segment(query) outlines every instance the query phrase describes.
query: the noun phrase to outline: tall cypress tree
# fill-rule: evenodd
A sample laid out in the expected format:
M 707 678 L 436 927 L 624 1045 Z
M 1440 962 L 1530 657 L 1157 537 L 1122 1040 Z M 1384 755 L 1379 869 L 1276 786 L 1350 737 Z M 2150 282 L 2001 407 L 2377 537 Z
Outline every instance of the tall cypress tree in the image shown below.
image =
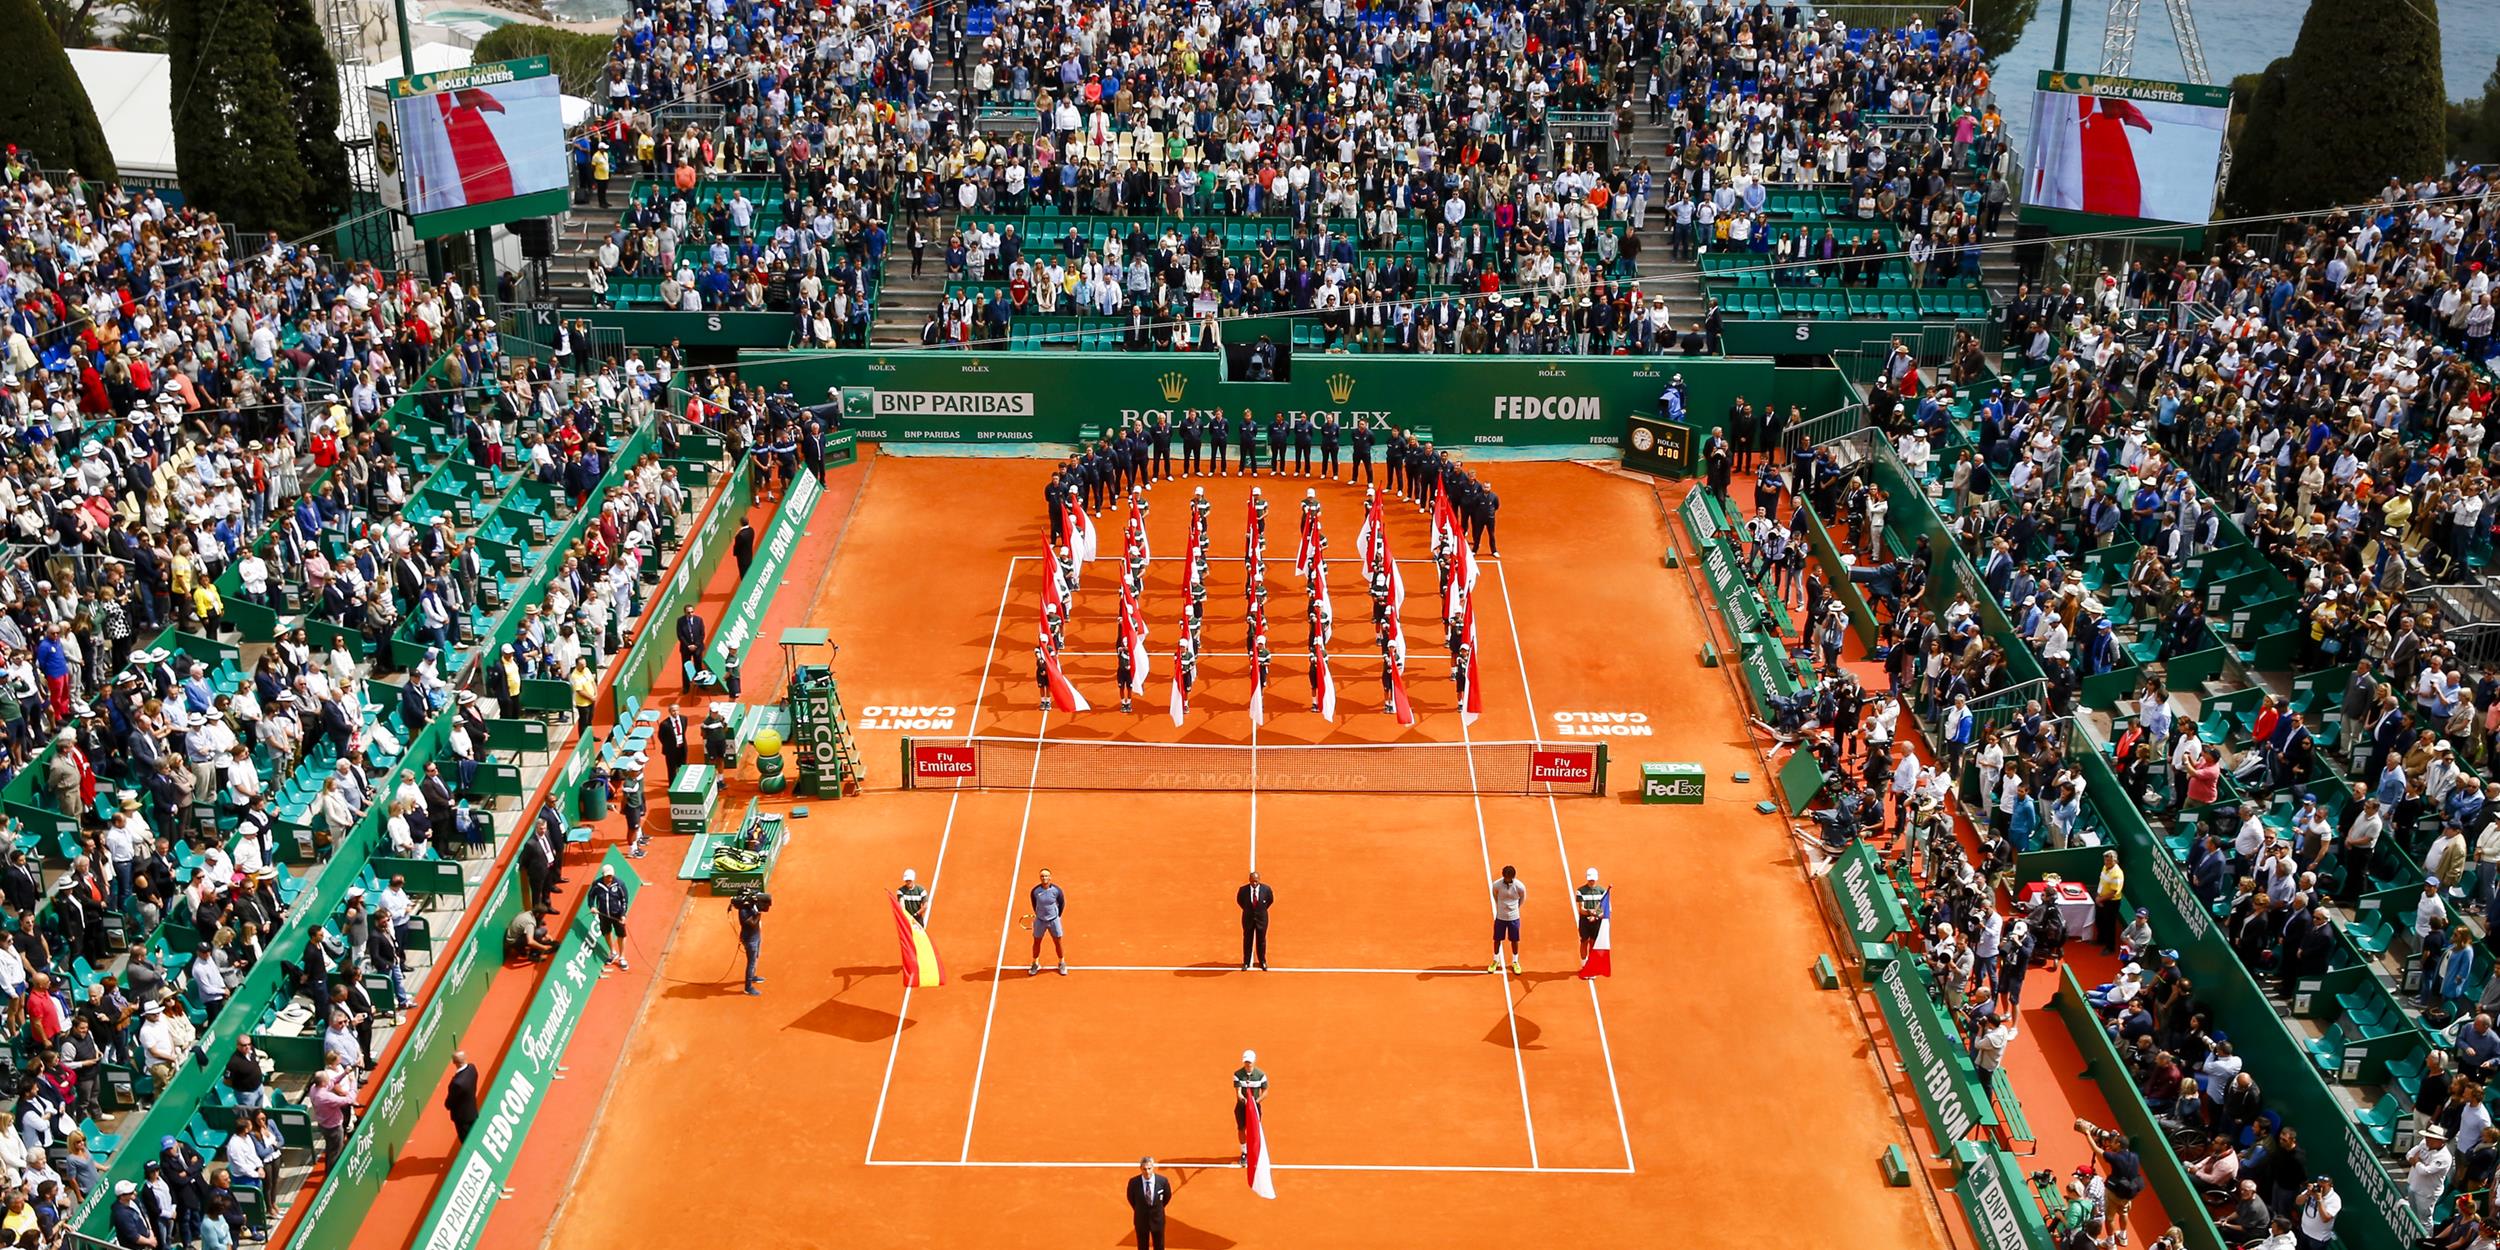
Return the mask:
M 2291 57 L 2271 182 L 2271 198 L 2277 208 L 2311 208 L 2367 201 L 2381 190 L 2390 176 L 2411 180 L 2437 173 L 2444 166 L 2446 105 L 2436 0 L 2312 0 Z
M 61 44 L 35 0 L 0 0 L 0 84 L 0 136 L 32 154 L 47 169 L 73 167 L 89 179 L 110 182 L 119 176 L 94 109 Z
M 346 147 L 340 136 L 342 113 L 338 70 L 309 0 L 274 0 L 277 31 L 276 49 L 283 85 L 292 98 L 297 154 L 310 181 L 304 208 L 312 230 L 334 223 L 347 213 L 352 200 Z
M 2289 89 L 2290 56 L 2276 58 L 2262 73 L 2233 80 L 2241 119 L 2232 147 L 2232 164 L 2224 200 L 2229 211 L 2245 214 L 2268 213 L 2276 208 L 2276 165 L 2281 158 L 2285 103 Z
M 312 210 L 313 186 L 299 149 L 295 97 L 288 89 L 277 50 L 278 28 L 273 0 L 174 0 L 168 36 L 176 155 L 187 200 L 237 227 L 298 237 L 330 222 L 316 219 Z M 331 86 L 331 107 L 335 118 L 336 88 Z

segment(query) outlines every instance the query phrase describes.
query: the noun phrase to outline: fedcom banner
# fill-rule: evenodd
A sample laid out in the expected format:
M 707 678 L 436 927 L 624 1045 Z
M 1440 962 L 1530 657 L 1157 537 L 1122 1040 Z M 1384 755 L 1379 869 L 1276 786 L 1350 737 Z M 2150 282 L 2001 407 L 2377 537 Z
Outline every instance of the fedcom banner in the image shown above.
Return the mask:
M 1774 394 L 1774 373 L 1768 361 L 1710 359 L 1331 356 L 1299 357 L 1289 382 L 1227 382 L 1217 354 L 894 353 L 844 352 L 762 354 L 739 369 L 744 381 L 816 396 L 834 387 L 870 390 L 875 400 L 844 418 L 859 437 L 887 441 L 1075 443 L 1086 428 L 1117 428 L 1126 420 L 1179 423 L 1187 414 L 1221 412 L 1237 423 L 1246 411 L 1262 422 L 1278 414 L 1430 429 L 1438 446 L 1462 452 L 1471 447 L 1525 447 L 1603 451 L 1621 446 L 1632 416 L 1655 417 L 1661 392 L 1679 375 L 1685 382 L 1687 413 L 1722 413 L 1741 395 L 1764 407 Z

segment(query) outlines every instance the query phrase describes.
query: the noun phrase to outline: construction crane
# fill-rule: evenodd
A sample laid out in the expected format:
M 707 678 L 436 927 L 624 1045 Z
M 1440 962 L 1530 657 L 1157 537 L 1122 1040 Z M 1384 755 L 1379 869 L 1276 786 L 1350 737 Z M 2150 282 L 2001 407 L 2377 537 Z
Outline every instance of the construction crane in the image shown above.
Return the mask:
M 2105 31 L 2100 73 L 2107 75 L 2125 76 L 2132 74 L 2142 0 L 2110 0 Z M 2189 81 L 2202 85 L 2212 81 L 2190 6 L 2190 0 L 2163 0 L 2179 51 L 2185 76 Z

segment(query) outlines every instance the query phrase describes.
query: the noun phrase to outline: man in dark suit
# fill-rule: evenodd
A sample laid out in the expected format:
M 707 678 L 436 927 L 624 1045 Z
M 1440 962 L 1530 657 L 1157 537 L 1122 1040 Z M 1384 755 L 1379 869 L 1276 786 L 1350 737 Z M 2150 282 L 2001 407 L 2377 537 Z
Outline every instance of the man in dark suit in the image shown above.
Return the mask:
M 1237 890 L 1236 901 L 1241 911 L 1242 933 L 1242 969 L 1248 972 L 1255 965 L 1259 970 L 1266 971 L 1268 915 L 1274 901 L 1273 889 L 1261 881 L 1256 870 L 1249 873 L 1247 882 Z
M 1166 1211 L 1173 1194 L 1171 1183 L 1157 1173 L 1155 1159 L 1148 1157 L 1141 1160 L 1139 1173 L 1126 1183 L 1126 1198 L 1132 1210 L 1138 1250 L 1165 1250 Z
M 682 663 L 692 668 L 699 668 L 701 654 L 706 636 L 706 625 L 693 604 L 689 604 L 676 623 L 676 635 L 679 644 Z
M 673 783 L 677 773 L 686 765 L 688 754 L 687 722 L 680 709 L 672 706 L 667 716 L 659 723 L 657 735 L 666 767 L 665 780 Z
M 743 580 L 752 564 L 755 555 L 756 535 L 751 519 L 743 517 L 733 539 L 733 556 L 741 579 Z M 681 635 L 684 627 L 681 620 Z
M 452 1121 L 458 1139 L 464 1143 L 479 1114 L 479 1072 L 464 1050 L 456 1050 L 453 1059 L 453 1067 L 444 1103 Z

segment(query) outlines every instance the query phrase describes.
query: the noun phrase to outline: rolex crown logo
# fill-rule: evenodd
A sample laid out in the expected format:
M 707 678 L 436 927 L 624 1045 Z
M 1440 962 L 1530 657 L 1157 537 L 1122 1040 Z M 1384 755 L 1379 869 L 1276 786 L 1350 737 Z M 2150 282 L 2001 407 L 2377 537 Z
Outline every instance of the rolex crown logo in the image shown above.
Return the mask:
M 1342 405 L 1348 402 L 1355 388 L 1356 380 L 1350 376 L 1341 372 L 1327 379 L 1327 388 L 1333 402 Z
M 1188 380 L 1184 374 L 1176 371 L 1161 374 L 1158 381 L 1163 400 L 1168 403 L 1178 403 L 1184 395 Z

